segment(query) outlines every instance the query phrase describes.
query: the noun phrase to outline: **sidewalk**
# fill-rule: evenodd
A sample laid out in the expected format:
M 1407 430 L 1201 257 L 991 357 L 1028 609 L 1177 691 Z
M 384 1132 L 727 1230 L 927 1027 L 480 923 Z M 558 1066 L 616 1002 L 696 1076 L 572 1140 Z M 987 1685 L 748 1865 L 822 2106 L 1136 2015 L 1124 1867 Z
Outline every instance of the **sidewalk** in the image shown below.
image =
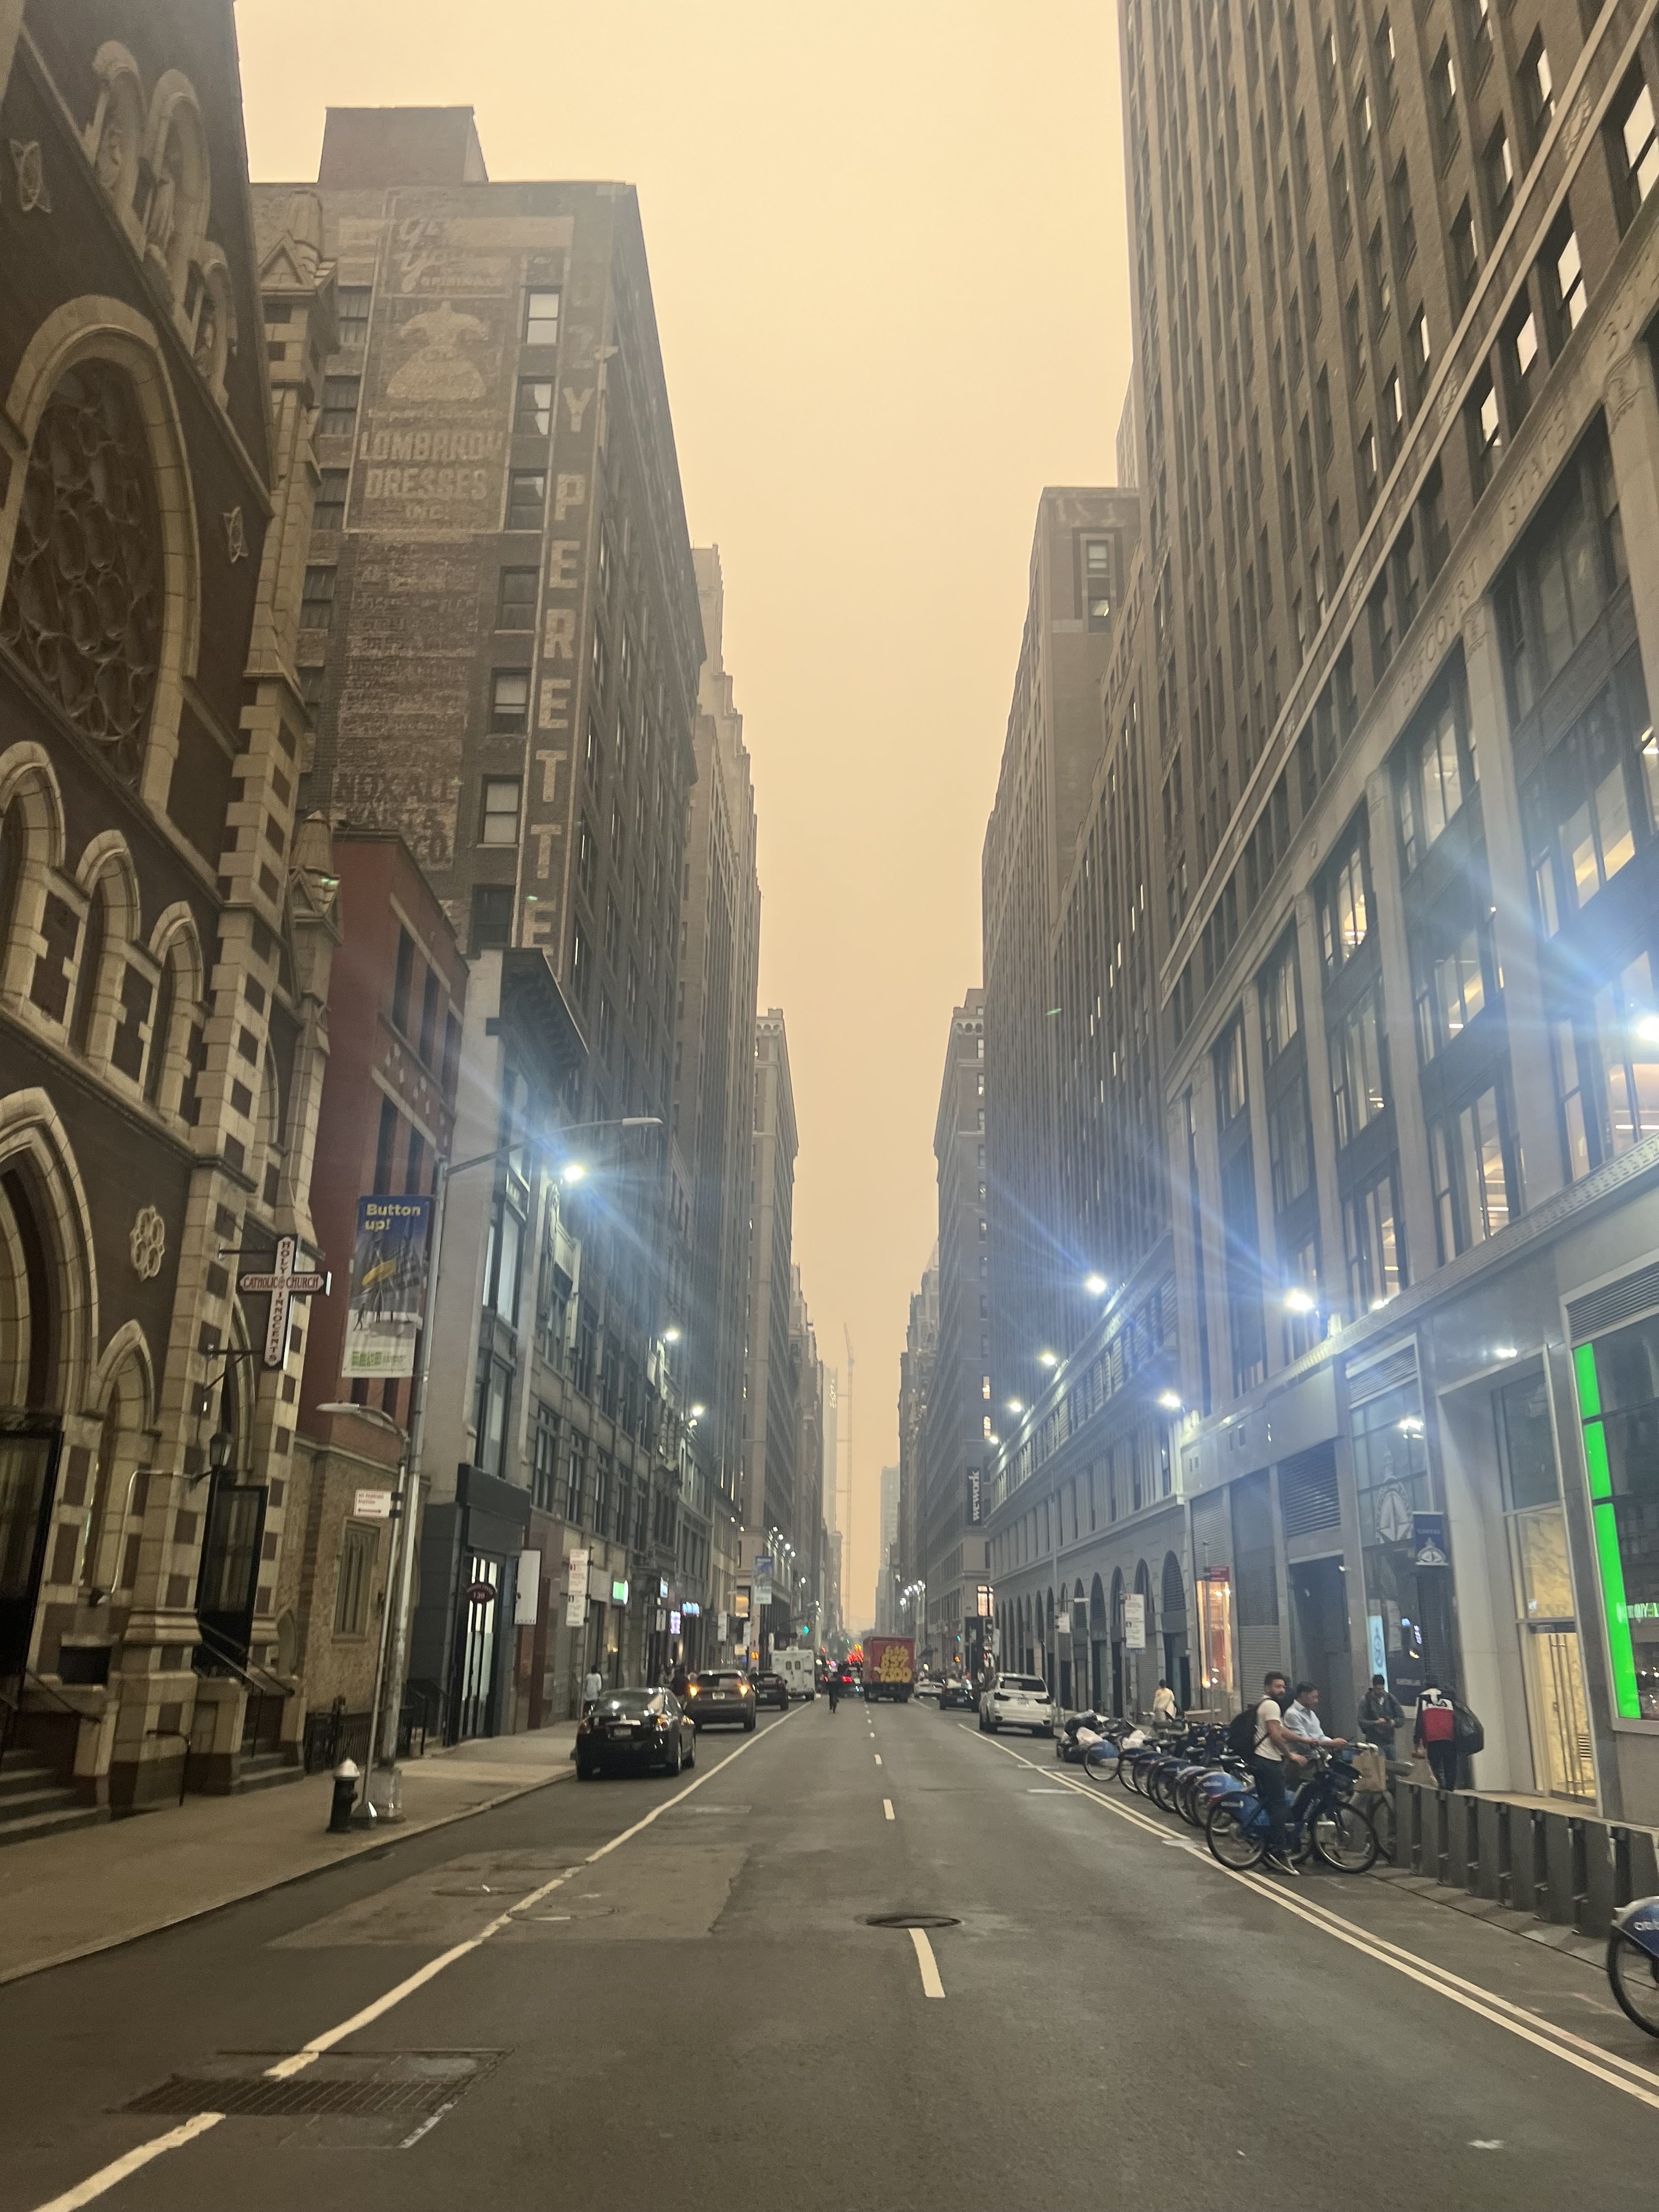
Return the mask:
M 0 1984 L 114 1946 L 305 1876 L 400 1838 L 446 1825 L 574 1775 L 574 1723 L 562 1723 L 532 1733 L 471 1741 L 408 1762 L 402 1767 L 404 1818 L 395 1825 L 333 1836 L 327 1829 L 333 1784 L 328 1773 L 238 1796 L 187 1798 L 181 1806 L 14 1845 L 0 1853 Z

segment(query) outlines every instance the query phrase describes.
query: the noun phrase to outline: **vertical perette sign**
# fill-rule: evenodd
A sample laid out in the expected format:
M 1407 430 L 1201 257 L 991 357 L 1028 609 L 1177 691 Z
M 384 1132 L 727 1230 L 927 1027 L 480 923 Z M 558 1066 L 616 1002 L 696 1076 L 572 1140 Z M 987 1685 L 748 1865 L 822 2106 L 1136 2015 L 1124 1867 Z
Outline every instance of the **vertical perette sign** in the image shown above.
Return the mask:
M 342 1370 L 344 1377 L 401 1378 L 414 1375 L 416 1346 L 425 1303 L 431 1199 L 410 1195 L 371 1195 L 360 1198 Z
M 982 1511 L 981 1471 L 976 1468 L 969 1468 L 966 1475 L 965 1509 L 966 1525 L 975 1528 L 982 1524 Z

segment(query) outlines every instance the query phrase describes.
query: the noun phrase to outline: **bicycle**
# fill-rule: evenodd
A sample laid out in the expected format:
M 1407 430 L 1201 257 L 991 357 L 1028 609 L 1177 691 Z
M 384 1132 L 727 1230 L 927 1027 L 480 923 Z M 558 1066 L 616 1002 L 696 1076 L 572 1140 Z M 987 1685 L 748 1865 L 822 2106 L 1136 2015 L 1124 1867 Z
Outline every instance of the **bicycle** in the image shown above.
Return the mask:
M 1632 1901 L 1615 1913 L 1607 1943 L 1607 1972 L 1613 1995 L 1627 2018 L 1645 2033 L 1659 2038 L 1659 1896 Z
M 1298 1789 L 1285 1816 L 1287 1851 L 1293 1861 L 1305 1861 L 1310 1852 L 1335 1871 L 1355 1874 L 1366 1872 L 1376 1859 L 1379 1844 L 1369 1814 L 1351 1801 L 1355 1776 L 1351 1764 L 1326 1758 L 1315 1759 L 1315 1771 Z M 1269 1828 L 1267 1812 L 1252 1789 L 1242 1784 L 1212 1802 L 1206 1824 L 1206 1844 L 1217 1862 L 1231 1871 L 1249 1871 L 1266 1856 Z

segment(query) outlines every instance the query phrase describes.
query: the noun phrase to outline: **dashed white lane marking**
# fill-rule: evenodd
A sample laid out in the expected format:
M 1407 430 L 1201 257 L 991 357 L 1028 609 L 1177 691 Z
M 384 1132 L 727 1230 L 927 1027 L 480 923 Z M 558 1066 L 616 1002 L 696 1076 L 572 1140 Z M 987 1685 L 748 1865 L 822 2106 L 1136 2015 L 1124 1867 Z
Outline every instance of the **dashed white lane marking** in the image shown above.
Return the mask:
M 893 1821 L 896 1818 L 894 1807 L 891 1800 L 884 1798 L 883 1802 L 884 1820 L 888 1821 Z
M 39 2212 L 76 2212 L 76 2208 L 86 2205 L 159 2156 L 191 2142 L 219 2124 L 224 2115 L 210 2112 L 196 2114 L 170 2131 L 134 2148 L 70 2190 L 39 2208 Z
M 1204 1864 L 1328 1935 L 1440 1996 L 1658 2111 L 1659 2081 L 1650 2070 L 1577 2036 L 1572 2032 L 1522 2011 L 1501 1996 L 1360 1928 L 1335 1913 L 1291 1895 L 1270 1880 L 1221 1866 L 1211 1855 L 1188 1844 L 1186 1848 Z M 1088 1785 L 1061 1776 L 1060 1782 L 1165 1843 L 1176 1842 L 1161 1825 L 1106 1797 Z M 1034 1771 L 1044 1771 L 993 1738 L 993 1746 Z
M 874 1763 L 878 1766 L 883 1765 L 882 1756 L 877 1753 L 874 1756 Z
M 919 1928 L 909 1929 L 921 1977 L 924 1996 L 928 1998 L 943 1999 L 945 1993 L 939 1972 L 936 1960 L 926 1931 Z
M 336 2045 L 374 2021 L 547 1898 L 580 1869 L 571 1867 L 539 1887 L 490 1921 L 477 1936 L 445 1951 L 341 2024 L 309 2040 L 301 2050 L 267 2069 L 265 2078 L 288 2079 L 304 2070 Z M 34 2212 L 76 2212 L 156 2158 L 184 2146 L 216 2125 L 224 2115 L 201 2112 L 165 2134 L 140 2145 L 68 2191 L 36 2208 Z M 708 1769 L 629 1827 L 590 1853 L 581 1864 L 592 1865 L 643 1831 L 774 1730 L 770 1726 L 760 1735 L 749 1736 L 714 1767 Z M 779 1716 L 779 1726 L 795 1716 L 791 1712 Z

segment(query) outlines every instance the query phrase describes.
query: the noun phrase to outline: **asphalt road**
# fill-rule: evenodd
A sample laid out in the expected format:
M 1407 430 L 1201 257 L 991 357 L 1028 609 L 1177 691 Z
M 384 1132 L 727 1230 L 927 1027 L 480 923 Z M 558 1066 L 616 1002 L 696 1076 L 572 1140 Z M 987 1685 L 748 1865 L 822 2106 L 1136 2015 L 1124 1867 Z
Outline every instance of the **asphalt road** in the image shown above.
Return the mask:
M 1651 2205 L 1659 2137 L 1659 2057 L 1581 1965 L 1374 1881 L 1231 1878 L 1171 1822 L 1055 1765 L 1048 1744 L 983 1738 L 959 1714 L 818 1701 L 745 1736 L 703 1738 L 696 1776 L 562 1786 L 164 1934 L 0 1990 L 0 2212 L 98 2203 L 120 2212 L 285 2212 L 324 2203 L 387 2212 L 479 2204 L 559 2212 L 773 2203 L 802 2212 L 877 2212 L 969 2199 L 1005 2206 L 1301 2207 L 1364 2199 L 1523 2211 Z M 949 1917 L 925 1942 L 867 1921 L 896 1911 Z

